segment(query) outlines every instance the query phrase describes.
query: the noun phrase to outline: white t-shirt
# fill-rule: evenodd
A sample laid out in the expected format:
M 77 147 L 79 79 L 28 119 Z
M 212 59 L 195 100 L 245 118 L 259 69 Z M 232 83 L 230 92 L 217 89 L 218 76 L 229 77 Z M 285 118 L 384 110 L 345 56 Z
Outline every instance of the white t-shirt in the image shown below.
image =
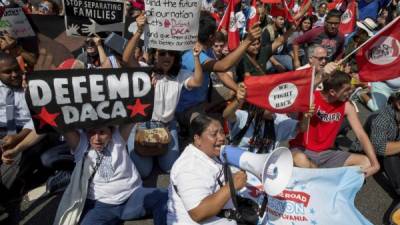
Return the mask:
M 218 179 L 224 184 L 223 166 L 219 163 L 208 156 L 194 146 L 190 144 L 185 149 L 173 166 L 171 171 L 170 178 L 168 207 L 167 220 L 167 225 L 188 225 L 199 224 L 193 221 L 187 212 L 197 207 L 204 198 L 218 191 L 220 187 L 218 183 Z M 213 217 L 203 221 L 200 224 L 213 225 L 237 225 L 236 221 L 218 217 Z M 231 200 L 230 199 L 224 207 L 224 209 L 234 208 Z
M 175 112 L 177 104 L 178 104 L 181 93 L 182 88 L 184 85 L 186 89 L 191 90 L 187 86 L 187 82 L 193 73 L 187 70 L 180 70 L 178 75 L 174 78 L 168 77 L 170 76 L 162 75 L 156 76 L 157 81 L 155 89 L 154 98 L 154 105 L 153 109 L 152 120 L 156 121 L 160 121 L 166 123 L 171 121 L 174 117 Z
M 119 130 L 116 126 L 112 134 L 112 138 L 108 144 L 107 147 L 111 153 L 111 162 L 113 174 L 108 181 L 99 175 L 98 169 L 92 181 L 89 185 L 88 195 L 87 198 L 109 204 L 121 204 L 126 201 L 135 190 L 142 185 L 142 182 L 140 176 L 129 155 L 126 149 L 126 144 L 119 132 Z M 85 151 L 89 149 L 88 153 L 87 156 L 91 166 L 91 174 L 96 163 L 97 154 L 94 149 L 90 149 L 89 141 L 86 132 L 80 132 L 80 142 L 75 152 L 76 161 L 82 160 Z

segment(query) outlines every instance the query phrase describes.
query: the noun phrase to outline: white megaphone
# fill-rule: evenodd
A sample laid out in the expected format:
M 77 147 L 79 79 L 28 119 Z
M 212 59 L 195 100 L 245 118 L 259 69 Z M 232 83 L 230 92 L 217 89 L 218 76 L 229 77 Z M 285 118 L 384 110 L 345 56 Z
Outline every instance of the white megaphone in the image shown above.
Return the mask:
M 277 148 L 270 153 L 266 154 L 257 154 L 246 151 L 238 147 L 228 146 L 222 146 L 220 153 L 220 157 L 223 162 L 225 162 L 225 158 L 224 154 L 226 154 L 226 159 L 228 164 L 249 172 L 259 178 L 263 184 L 264 191 L 269 195 L 275 196 L 281 193 L 287 186 L 292 175 L 293 165 L 293 159 L 290 151 L 288 148 L 282 147 Z

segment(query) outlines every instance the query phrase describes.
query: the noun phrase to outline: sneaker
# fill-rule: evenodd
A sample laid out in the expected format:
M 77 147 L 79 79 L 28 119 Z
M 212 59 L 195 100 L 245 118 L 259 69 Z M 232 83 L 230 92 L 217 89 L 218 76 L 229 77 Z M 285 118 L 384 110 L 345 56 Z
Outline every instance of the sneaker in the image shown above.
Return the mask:
M 357 87 L 350 96 L 349 99 L 350 100 L 356 102 L 360 101 L 360 95 L 363 89 L 362 87 Z
M 46 192 L 49 194 L 51 194 L 59 192 L 64 191 L 68 185 L 70 181 L 71 176 L 71 172 L 69 171 L 57 171 L 55 175 L 51 176 L 47 181 L 46 186 Z

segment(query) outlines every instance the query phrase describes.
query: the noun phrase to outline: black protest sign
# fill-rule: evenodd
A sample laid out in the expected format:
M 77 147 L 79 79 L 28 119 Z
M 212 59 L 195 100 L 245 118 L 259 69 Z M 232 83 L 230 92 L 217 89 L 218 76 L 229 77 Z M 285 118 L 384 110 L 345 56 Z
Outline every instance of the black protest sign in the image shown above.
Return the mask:
M 27 75 L 28 81 L 28 89 L 26 93 L 26 98 L 37 132 L 42 133 L 55 129 L 61 132 L 72 129 L 87 128 L 150 120 L 152 113 L 154 91 L 152 87 L 148 68 L 133 68 L 131 69 L 99 69 L 36 71 Z
M 122 35 L 124 27 L 124 1 L 120 0 L 64 0 L 66 34 L 70 36 L 88 36 L 94 34 L 98 34 L 101 36 L 106 36 L 105 32 L 115 32 Z

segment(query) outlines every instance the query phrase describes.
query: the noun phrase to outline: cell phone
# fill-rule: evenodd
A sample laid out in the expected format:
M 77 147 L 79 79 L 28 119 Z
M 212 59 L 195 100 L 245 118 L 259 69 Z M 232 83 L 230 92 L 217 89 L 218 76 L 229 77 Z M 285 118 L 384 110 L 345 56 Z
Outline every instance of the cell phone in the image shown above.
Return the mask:
M 113 32 L 105 39 L 104 44 L 111 49 L 122 55 L 125 47 L 128 41 L 126 39 L 119 35 Z

